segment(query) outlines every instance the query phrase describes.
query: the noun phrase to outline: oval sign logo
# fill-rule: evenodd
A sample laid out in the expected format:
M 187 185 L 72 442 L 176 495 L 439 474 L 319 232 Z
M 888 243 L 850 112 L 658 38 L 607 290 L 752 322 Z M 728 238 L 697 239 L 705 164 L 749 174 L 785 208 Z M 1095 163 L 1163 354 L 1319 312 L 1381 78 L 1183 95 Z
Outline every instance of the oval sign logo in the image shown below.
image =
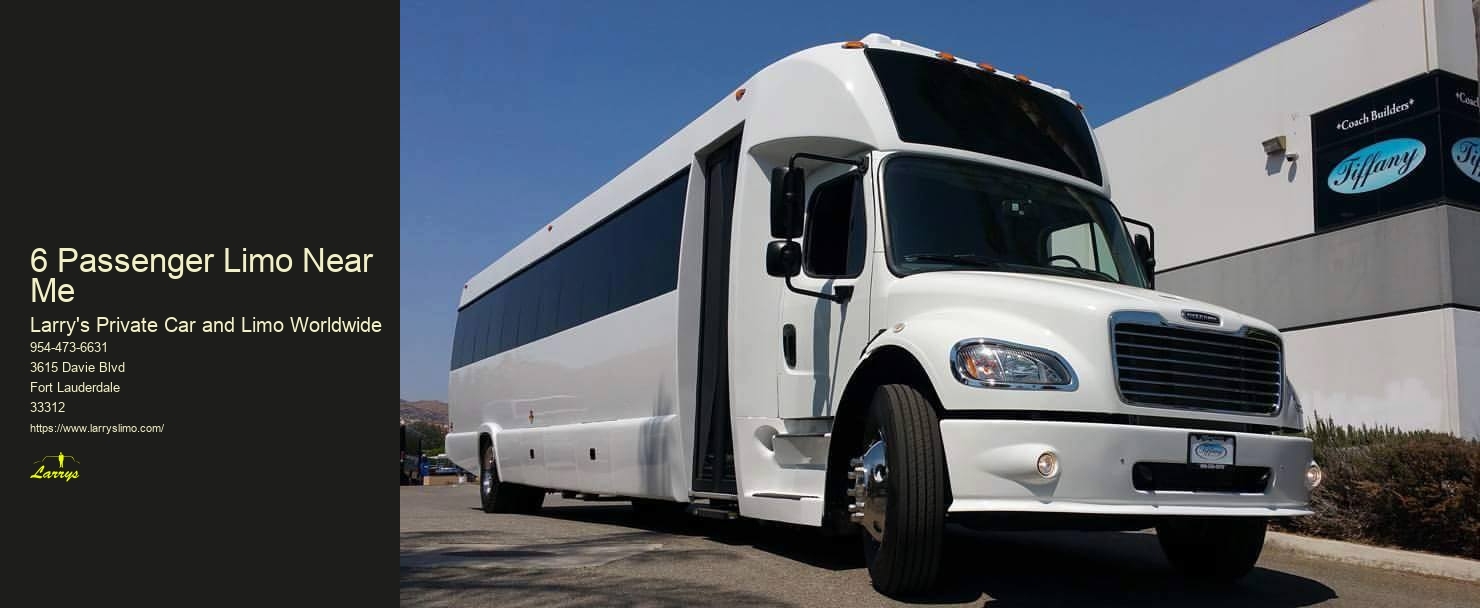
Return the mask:
M 1228 453 L 1225 447 L 1215 443 L 1201 443 L 1196 446 L 1195 450 L 1198 456 L 1206 460 L 1220 460 Z
M 1480 137 L 1466 137 L 1457 141 L 1451 149 L 1453 160 L 1460 170 L 1471 179 L 1480 182 Z
M 1373 191 L 1387 186 L 1401 179 L 1410 173 L 1423 161 L 1426 153 L 1426 146 L 1418 140 L 1410 138 L 1399 138 L 1376 143 L 1358 150 L 1337 164 L 1328 177 L 1327 184 L 1332 191 L 1343 194 L 1357 194 Z

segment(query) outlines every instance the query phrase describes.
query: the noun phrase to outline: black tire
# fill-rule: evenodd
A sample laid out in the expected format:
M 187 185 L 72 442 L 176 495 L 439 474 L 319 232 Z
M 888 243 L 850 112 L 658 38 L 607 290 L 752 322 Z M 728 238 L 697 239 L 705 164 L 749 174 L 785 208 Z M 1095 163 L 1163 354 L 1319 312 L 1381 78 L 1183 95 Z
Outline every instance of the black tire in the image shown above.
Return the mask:
M 521 493 L 519 508 L 519 512 L 525 514 L 537 514 L 542 507 L 547 492 L 542 488 L 513 484 L 505 484 L 516 489 Z
M 495 457 L 495 453 L 491 444 L 484 443 L 480 459 L 480 497 L 483 510 L 487 513 L 535 513 L 541 507 L 544 499 L 544 490 L 537 488 L 499 481 Z
M 882 433 L 886 448 L 885 459 L 888 469 L 885 487 L 888 495 L 882 539 L 877 541 L 866 531 L 862 534 L 866 561 L 873 585 L 880 593 L 892 596 L 909 595 L 931 589 L 939 575 L 945 531 L 945 517 L 948 504 L 947 474 L 938 418 L 932 403 L 918 390 L 908 385 L 893 384 L 880 387 L 875 393 L 865 425 L 865 445 L 870 444 Z
M 1249 517 L 1180 517 L 1166 519 L 1156 526 L 1158 539 L 1168 561 L 1186 577 L 1203 582 L 1228 583 L 1243 577 L 1254 567 L 1262 551 L 1267 524 L 1265 518 Z

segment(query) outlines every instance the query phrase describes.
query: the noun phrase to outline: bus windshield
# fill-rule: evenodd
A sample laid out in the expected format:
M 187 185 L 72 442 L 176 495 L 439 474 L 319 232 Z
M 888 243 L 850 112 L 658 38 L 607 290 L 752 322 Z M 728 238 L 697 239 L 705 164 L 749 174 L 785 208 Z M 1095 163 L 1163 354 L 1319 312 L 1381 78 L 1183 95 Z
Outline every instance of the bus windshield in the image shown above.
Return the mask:
M 883 180 L 889 264 L 897 274 L 961 269 L 1046 274 L 1146 287 L 1146 281 L 1120 217 L 1109 200 L 1091 192 L 1039 176 L 975 163 L 910 155 L 890 158 L 885 164 Z
M 1098 184 L 1103 183 L 1094 140 L 1083 114 L 1073 103 L 1053 93 L 1008 78 L 963 65 L 899 51 L 868 49 L 865 53 L 879 81 L 900 138 L 907 142 L 948 147 L 1002 157 L 1054 170 Z

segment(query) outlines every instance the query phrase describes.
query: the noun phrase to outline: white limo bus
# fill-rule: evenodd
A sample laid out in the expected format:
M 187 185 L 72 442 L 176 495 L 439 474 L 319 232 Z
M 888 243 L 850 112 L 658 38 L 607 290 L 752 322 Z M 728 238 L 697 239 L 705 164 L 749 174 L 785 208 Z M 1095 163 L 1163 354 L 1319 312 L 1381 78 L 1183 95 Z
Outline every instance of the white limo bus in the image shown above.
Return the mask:
M 1149 225 L 1119 216 L 1091 128 L 1067 90 L 875 33 L 860 40 L 812 47 L 769 65 L 651 152 L 468 280 L 460 296 L 451 365 L 449 455 L 461 468 L 480 473 L 482 505 L 489 512 L 534 512 L 547 494 L 630 497 L 639 513 L 676 513 L 769 520 L 859 534 L 874 586 L 886 595 L 925 591 L 938 579 L 945 525 L 1156 530 L 1168 561 L 1187 576 L 1227 581 L 1249 572 L 1259 555 L 1268 520 L 1309 514 L 1309 493 L 1321 478 L 1285 368 L 1281 336 L 1273 326 L 1238 312 L 1153 290 L 1154 233 Z

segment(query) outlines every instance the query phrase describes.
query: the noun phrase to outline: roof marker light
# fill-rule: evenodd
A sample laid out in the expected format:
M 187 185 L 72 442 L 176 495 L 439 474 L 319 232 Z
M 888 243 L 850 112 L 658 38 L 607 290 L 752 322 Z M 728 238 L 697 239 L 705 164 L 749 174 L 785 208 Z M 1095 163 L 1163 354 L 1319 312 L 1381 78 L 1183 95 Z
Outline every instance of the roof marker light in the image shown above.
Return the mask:
M 734 99 L 737 101 L 741 100 L 746 93 L 746 88 L 740 88 L 735 91 L 734 95 Z
M 860 41 L 848 41 L 843 43 L 842 47 L 846 49 L 860 49 L 867 48 L 866 44 Z
M 978 63 L 977 67 L 989 73 L 995 73 L 997 70 L 993 65 L 986 63 Z
M 952 54 L 944 51 L 936 53 L 936 56 L 942 60 L 954 62 L 957 58 Z
M 1084 107 L 1082 104 L 1076 103 L 1076 108 L 1081 111 L 1084 111 Z
M 1015 79 L 1023 83 L 1029 83 L 1031 82 L 1030 78 L 1022 74 L 1016 74 Z

